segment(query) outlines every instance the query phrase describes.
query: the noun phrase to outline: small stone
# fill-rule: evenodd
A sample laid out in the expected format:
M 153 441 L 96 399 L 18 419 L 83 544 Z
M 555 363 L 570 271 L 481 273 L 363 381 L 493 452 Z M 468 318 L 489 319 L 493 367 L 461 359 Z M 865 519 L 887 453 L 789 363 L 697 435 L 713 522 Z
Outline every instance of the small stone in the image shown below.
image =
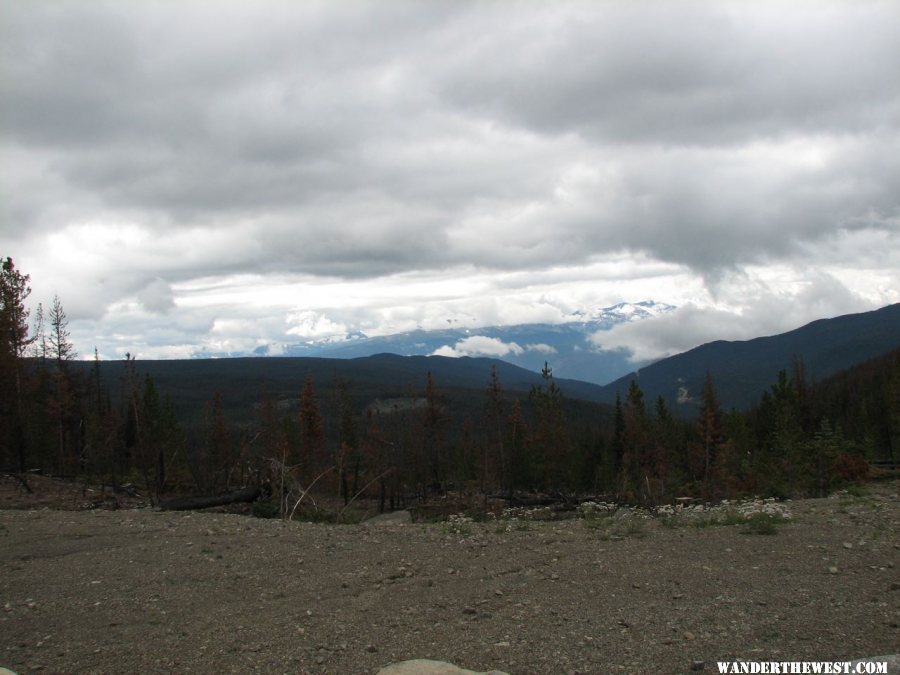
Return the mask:
M 701 660 L 693 660 L 691 664 L 691 671 L 702 671 L 705 667 L 705 662 Z
M 501 641 L 496 643 L 495 642 L 495 646 L 500 647 L 510 647 L 511 643 L 507 641 Z
M 559 575 L 556 573 L 552 573 L 550 577 L 551 580 L 555 580 L 554 581 L 559 579 Z
M 848 549 L 848 550 L 853 548 L 853 544 L 850 542 L 843 542 L 842 546 L 844 547 L 842 548 Z
M 378 648 L 374 645 L 370 644 L 366 646 L 366 651 L 370 653 L 374 653 L 378 652 Z
M 497 590 L 493 591 L 496 596 L 502 596 L 504 595 L 502 590 L 497 589 Z
M 684 639 L 691 641 L 695 640 L 695 635 L 690 631 L 686 631 L 683 635 Z
M 836 566 L 830 566 L 828 569 L 829 574 L 838 574 L 839 570 Z

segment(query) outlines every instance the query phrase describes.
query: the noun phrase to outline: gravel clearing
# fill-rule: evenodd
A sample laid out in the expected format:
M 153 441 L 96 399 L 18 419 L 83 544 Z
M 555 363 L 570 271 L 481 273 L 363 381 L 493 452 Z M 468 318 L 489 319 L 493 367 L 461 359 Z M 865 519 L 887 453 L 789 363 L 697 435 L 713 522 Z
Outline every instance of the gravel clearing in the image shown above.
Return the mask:
M 328 525 L 262 520 L 223 513 L 168 513 L 145 510 L 102 511 L 0 510 L 0 664 L 18 672 L 182 673 L 186 672 L 373 673 L 386 664 L 420 657 L 443 660 L 478 671 L 496 669 L 512 673 L 683 673 L 699 667 L 714 673 L 719 660 L 844 660 L 897 652 L 900 645 L 900 558 L 898 482 L 870 486 L 866 497 L 837 496 L 789 503 L 794 518 L 770 536 L 746 534 L 741 526 L 672 527 L 651 519 L 636 528 L 577 520 L 520 523 L 506 528 L 503 523 Z

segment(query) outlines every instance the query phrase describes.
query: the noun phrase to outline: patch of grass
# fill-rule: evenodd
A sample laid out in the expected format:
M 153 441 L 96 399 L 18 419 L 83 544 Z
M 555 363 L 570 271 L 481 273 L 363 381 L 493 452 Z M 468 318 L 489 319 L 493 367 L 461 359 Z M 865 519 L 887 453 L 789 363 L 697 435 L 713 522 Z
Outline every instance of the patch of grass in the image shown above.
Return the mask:
M 783 521 L 778 517 L 762 513 L 758 513 L 748 516 L 745 520 L 746 528 L 741 531 L 742 534 L 763 535 L 775 535 L 778 531 L 778 527 Z
M 713 524 L 724 526 L 729 526 L 742 525 L 747 523 L 759 516 L 770 518 L 765 514 L 755 514 L 748 516 L 732 510 L 726 510 L 717 517 L 713 517 L 716 522 Z
M 703 528 L 728 524 L 735 524 L 734 522 L 726 523 L 725 520 L 711 514 L 709 515 L 698 516 L 690 519 L 689 522 L 690 526 L 696 528 Z
M 372 515 L 364 508 L 355 508 L 351 506 L 351 507 L 343 509 L 339 514 L 338 522 L 341 524 L 359 524 Z
M 498 534 L 502 534 L 515 531 L 528 531 L 531 529 L 531 525 L 527 521 L 523 521 L 516 519 L 512 519 L 510 520 L 502 520 L 498 522 L 494 532 Z
M 647 528 L 644 520 L 637 518 L 621 518 L 621 519 L 585 520 L 585 526 L 590 529 L 598 531 L 599 537 L 602 541 L 619 540 L 626 538 L 643 538 L 647 536 Z
M 868 497 L 869 493 L 867 489 L 862 486 L 855 483 L 851 483 L 846 486 L 845 490 L 848 496 L 856 498 L 861 498 Z
M 324 510 L 312 510 L 310 511 L 297 511 L 294 515 L 293 520 L 298 522 L 319 523 L 336 523 L 336 513 Z
M 454 524 L 444 523 L 442 525 L 442 529 L 445 534 L 466 537 L 472 536 L 473 532 L 471 526 L 464 524 Z
M 441 527 L 445 534 L 467 537 L 473 535 L 473 522 L 471 518 L 462 514 L 453 514 L 447 517 L 446 522 L 442 523 Z
M 687 524 L 685 520 L 676 516 L 666 516 L 658 518 L 658 521 L 663 528 L 668 529 L 674 529 L 678 528 L 683 527 Z
M 694 514 L 689 517 L 681 515 L 669 516 L 659 519 L 660 524 L 667 528 L 675 528 L 688 526 L 699 529 L 711 527 L 745 526 L 744 533 L 753 534 L 775 534 L 779 525 L 784 523 L 786 519 L 776 513 L 758 512 L 745 513 L 733 508 L 723 510 L 706 512 L 702 514 Z

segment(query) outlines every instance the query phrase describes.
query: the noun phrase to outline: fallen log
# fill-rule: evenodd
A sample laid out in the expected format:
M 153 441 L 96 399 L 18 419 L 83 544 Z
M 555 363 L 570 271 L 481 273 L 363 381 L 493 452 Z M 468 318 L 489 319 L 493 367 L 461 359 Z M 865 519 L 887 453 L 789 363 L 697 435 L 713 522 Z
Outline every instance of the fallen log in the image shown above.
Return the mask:
M 510 507 L 530 507 L 551 506 L 560 510 L 573 510 L 580 504 L 588 501 L 617 503 L 616 497 L 610 495 L 592 496 L 583 496 L 577 497 L 569 495 L 532 493 L 489 494 L 488 499 L 506 501 Z
M 180 497 L 160 502 L 158 506 L 160 510 L 182 511 L 187 510 L 194 510 L 226 505 L 231 503 L 250 502 L 256 500 L 260 493 L 259 487 L 245 487 L 225 494 L 210 496 Z

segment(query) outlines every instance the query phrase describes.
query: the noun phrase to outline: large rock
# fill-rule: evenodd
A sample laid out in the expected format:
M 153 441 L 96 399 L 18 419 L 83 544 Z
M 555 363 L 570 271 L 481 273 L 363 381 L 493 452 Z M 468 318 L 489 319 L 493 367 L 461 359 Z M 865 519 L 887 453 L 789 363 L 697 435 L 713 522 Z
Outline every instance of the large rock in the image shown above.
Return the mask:
M 378 526 L 385 525 L 401 525 L 410 524 L 412 520 L 410 512 L 405 510 L 401 510 L 388 513 L 379 514 L 365 521 L 365 524 Z
M 377 675 L 508 675 L 501 671 L 493 670 L 483 673 L 460 668 L 447 662 L 424 659 L 417 659 L 391 664 L 378 671 Z

